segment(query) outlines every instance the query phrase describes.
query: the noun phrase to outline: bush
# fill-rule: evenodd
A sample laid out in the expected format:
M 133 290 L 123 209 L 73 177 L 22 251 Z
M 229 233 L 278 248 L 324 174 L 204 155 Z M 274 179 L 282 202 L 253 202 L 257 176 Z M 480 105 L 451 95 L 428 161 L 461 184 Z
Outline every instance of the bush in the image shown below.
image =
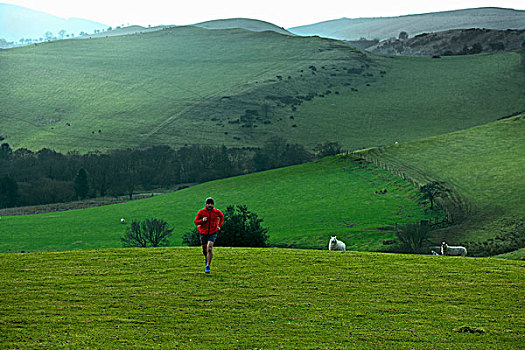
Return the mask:
M 508 231 L 499 234 L 494 237 L 481 242 L 467 242 L 464 244 L 471 256 L 480 257 L 494 256 L 496 255 L 508 253 L 525 247 L 525 227 L 523 222 L 509 223 Z
M 190 246 L 197 246 L 201 245 L 200 236 L 200 234 L 197 227 L 196 227 L 191 231 L 187 232 L 183 234 L 183 244 Z
M 121 239 L 124 247 L 146 247 L 150 246 L 153 247 L 165 246 L 169 245 L 168 238 L 174 230 L 169 228 L 166 221 L 157 219 L 147 219 L 141 222 L 136 220 L 132 220 L 131 226 L 126 228 L 126 233 Z
M 425 223 L 408 223 L 404 224 L 395 224 L 395 234 L 399 242 L 398 251 L 406 253 L 416 253 L 420 252 L 422 248 L 424 243 L 428 240 L 430 231 L 430 226 Z
M 246 205 L 236 205 L 238 206 L 229 205 L 224 214 L 225 216 L 223 225 L 218 234 L 215 244 L 218 246 L 245 247 L 266 247 L 268 238 L 267 229 L 261 226 L 263 219 L 259 218 L 257 214 L 248 210 Z M 200 245 L 200 234 L 196 227 L 193 230 L 184 234 L 183 239 L 183 244 L 194 246 Z

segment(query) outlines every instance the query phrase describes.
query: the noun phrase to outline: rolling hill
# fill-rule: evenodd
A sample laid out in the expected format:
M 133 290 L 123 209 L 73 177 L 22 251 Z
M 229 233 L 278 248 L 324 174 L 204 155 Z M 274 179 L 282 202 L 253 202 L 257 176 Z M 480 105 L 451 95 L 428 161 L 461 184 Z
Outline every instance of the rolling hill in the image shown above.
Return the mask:
M 493 240 L 498 234 L 502 237 L 511 235 L 525 239 L 525 198 L 519 190 L 525 186 L 525 156 L 523 152 L 525 148 L 525 114 L 516 116 L 466 130 L 406 143 L 359 152 L 363 157 L 380 165 L 421 186 L 433 181 L 442 181 L 452 192 L 442 198 L 442 205 L 457 224 L 437 232 L 436 241 L 445 240 L 457 243 L 463 243 L 471 241 L 484 241 L 488 244 L 498 244 Z
M 483 28 L 504 30 L 509 29 L 525 29 L 525 11 L 509 9 L 488 7 L 486 8 L 478 8 L 422 14 L 418 14 L 395 17 L 363 18 L 344 18 L 291 28 L 287 29 L 291 32 L 298 35 L 309 36 L 315 35 L 330 38 L 344 40 L 358 40 L 362 38 L 383 40 L 398 36 L 400 32 L 404 31 L 413 36 L 424 33 L 444 31 L 454 29 Z
M 518 349 L 522 348 L 524 321 L 523 302 L 524 294 L 523 263 L 498 259 L 485 259 L 279 249 L 257 249 L 217 248 L 211 275 L 204 274 L 200 248 L 166 248 L 162 249 L 129 249 L 30 254 L 0 254 L 0 296 L 1 348 L 100 348 L 123 349 L 135 348 L 232 349 L 248 348 L 361 349 Z
M 73 34 L 77 37 L 80 32 L 87 32 L 92 33 L 95 29 L 100 30 L 107 29 L 109 26 L 96 22 L 79 18 L 71 18 L 67 19 L 58 17 L 42 12 L 10 4 L 0 3 L 0 39 L 4 39 L 9 42 L 17 42 L 21 39 L 34 39 L 45 38 L 45 32 L 51 32 L 54 36 L 58 36 L 59 31 L 64 30 L 69 34 Z
M 524 71 L 519 53 L 444 58 L 439 60 L 419 58 L 393 58 L 363 53 L 341 42 L 328 39 L 295 37 L 269 31 L 255 32 L 238 29 L 212 30 L 194 27 L 177 27 L 146 33 L 85 40 L 64 40 L 27 47 L 0 51 L 0 64 L 3 74 L 0 84 L 0 135 L 14 149 L 24 147 L 35 150 L 46 147 L 66 152 L 166 145 L 177 147 L 188 144 L 239 146 L 260 146 L 271 136 L 278 136 L 310 148 L 327 141 L 339 141 L 346 149 L 357 149 L 441 134 L 482 124 L 525 109 Z
M 470 253 L 495 255 L 523 248 L 525 202 L 519 189 L 525 186 L 524 179 L 525 115 L 520 115 L 473 128 L 420 140 L 356 152 L 348 156 L 334 157 L 311 163 L 210 182 L 165 195 L 111 206 L 36 215 L 1 217 L 0 252 L 109 248 L 120 246 L 119 237 L 125 232 L 119 218 L 128 220 L 154 217 L 166 219 L 175 229 L 171 245 L 180 245 L 183 233 L 191 230 L 193 216 L 206 197 L 213 194 L 220 208 L 230 204 L 245 204 L 261 216 L 270 233 L 270 241 L 272 245 L 308 248 L 325 248 L 329 235 L 336 235 L 346 242 L 349 250 L 384 250 L 383 240 L 393 239 L 393 223 L 415 222 L 432 217 L 442 218 L 440 211 L 429 211 L 429 203 L 421 202 L 421 195 L 411 183 L 420 186 L 438 180 L 450 191 L 437 200 L 453 225 L 436 231 L 431 246 L 445 240 L 452 244 L 461 243 L 505 244 L 516 237 L 523 242 L 516 247 Z M 499 235 L 506 243 L 492 242 Z M 365 162 L 360 157 L 375 163 L 386 170 Z M 377 194 L 385 188 L 385 194 Z
M 39 251 L 82 249 L 115 248 L 122 246 L 120 239 L 126 227 L 119 220 L 124 217 L 127 222 L 152 217 L 166 220 L 174 229 L 170 245 L 181 246 L 183 234 L 194 229 L 193 219 L 196 213 L 203 205 L 203 200 L 211 195 L 216 199 L 216 207 L 223 210 L 229 205 L 246 205 L 264 220 L 263 226 L 269 229 L 271 245 L 321 249 L 327 246 L 330 235 L 335 235 L 346 241 L 348 249 L 359 250 L 373 250 L 383 248 L 383 239 L 392 239 L 394 222 L 417 222 L 423 219 L 443 216 L 439 211 L 428 211 L 428 205 L 421 204 L 420 195 L 414 186 L 372 164 L 336 157 L 310 163 L 205 183 L 165 195 L 108 206 L 62 212 L 52 212 L 38 215 L 6 216 L 1 217 L 0 252 Z M 381 190 L 387 190 L 386 194 L 376 194 Z
M 289 35 L 293 35 L 283 28 L 271 23 L 259 20 L 244 18 L 232 18 L 230 19 L 225 19 L 208 21 L 195 24 L 193 26 L 209 29 L 244 29 L 257 32 L 268 31 L 273 31 L 282 34 Z

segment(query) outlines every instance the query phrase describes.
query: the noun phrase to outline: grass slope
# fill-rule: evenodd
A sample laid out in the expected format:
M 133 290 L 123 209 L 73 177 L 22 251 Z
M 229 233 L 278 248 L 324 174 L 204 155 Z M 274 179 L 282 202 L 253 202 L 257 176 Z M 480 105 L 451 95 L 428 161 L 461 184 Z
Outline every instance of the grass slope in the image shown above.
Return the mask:
M 181 246 L 183 233 L 192 230 L 195 213 L 204 206 L 204 199 L 211 195 L 215 198 L 217 207 L 223 209 L 230 204 L 245 204 L 264 219 L 264 226 L 268 228 L 272 244 L 309 248 L 326 248 L 330 235 L 336 235 L 345 241 L 349 249 L 370 250 L 382 248 L 382 239 L 392 239 L 393 223 L 398 222 L 414 222 L 435 215 L 419 204 L 419 193 L 412 185 L 374 165 L 336 157 L 316 162 L 237 177 L 206 183 L 169 194 L 110 206 L 35 215 L 2 217 L 0 221 L 0 252 L 39 251 L 121 247 L 120 239 L 126 228 L 120 222 L 120 218 L 125 218 L 129 224 L 134 219 L 153 217 L 165 219 L 175 229 L 171 244 Z M 376 194 L 375 191 L 387 189 L 387 194 Z
M 0 51 L 0 107 L 0 135 L 14 148 L 26 147 L 32 149 L 48 147 L 63 151 L 124 148 L 165 144 L 177 147 L 186 144 L 241 146 L 259 146 L 270 136 L 279 136 L 310 147 L 326 141 L 338 141 L 349 149 L 381 145 L 396 140 L 411 140 L 474 126 L 525 109 L 524 73 L 518 53 L 443 58 L 439 60 L 412 58 L 390 58 L 363 53 L 341 42 L 326 39 L 296 37 L 269 32 L 257 33 L 239 29 L 211 30 L 193 27 L 177 27 L 148 33 L 86 40 L 64 40 L 27 47 Z
M 153 249 L 82 251 L 56 253 L 0 254 L 0 299 L 1 347 L 6 348 L 182 348 L 186 349 L 293 348 L 329 349 L 340 348 L 373 349 L 522 349 L 525 314 L 522 305 L 525 288 L 521 263 L 495 259 L 484 259 L 276 249 L 243 249 L 217 248 L 211 276 L 204 274 L 202 255 L 198 248 Z
M 365 158 L 374 161 L 395 172 L 403 174 L 421 184 L 435 180 L 444 181 L 447 187 L 453 189 L 463 200 L 468 217 L 464 223 L 442 232 L 446 238 L 459 242 L 467 240 L 484 240 L 518 227 L 522 227 L 525 220 L 525 199 L 521 190 L 525 185 L 525 153 L 525 114 L 517 116 L 466 130 L 407 143 L 360 152 Z

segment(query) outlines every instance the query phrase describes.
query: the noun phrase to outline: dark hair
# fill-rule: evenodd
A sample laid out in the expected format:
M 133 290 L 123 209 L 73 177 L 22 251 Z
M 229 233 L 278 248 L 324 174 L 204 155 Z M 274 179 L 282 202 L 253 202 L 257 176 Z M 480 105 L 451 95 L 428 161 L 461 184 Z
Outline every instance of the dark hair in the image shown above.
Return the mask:
M 206 199 L 206 204 L 210 204 L 208 203 L 214 204 L 214 202 L 213 198 L 209 197 Z

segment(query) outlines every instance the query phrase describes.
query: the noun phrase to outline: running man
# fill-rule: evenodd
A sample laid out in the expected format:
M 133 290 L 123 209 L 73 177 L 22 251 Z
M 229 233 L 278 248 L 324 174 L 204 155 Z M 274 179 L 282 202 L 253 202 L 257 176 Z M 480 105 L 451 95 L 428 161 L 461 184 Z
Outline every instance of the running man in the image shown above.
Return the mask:
M 220 230 L 223 223 L 224 217 L 223 213 L 219 210 L 214 208 L 214 199 L 210 197 L 206 199 L 205 207 L 198 212 L 194 222 L 198 226 L 198 230 L 201 235 L 201 244 L 206 266 L 205 271 L 206 273 L 210 273 L 210 267 L 213 256 L 213 251 L 212 251 L 214 243 L 217 237 L 217 232 Z

